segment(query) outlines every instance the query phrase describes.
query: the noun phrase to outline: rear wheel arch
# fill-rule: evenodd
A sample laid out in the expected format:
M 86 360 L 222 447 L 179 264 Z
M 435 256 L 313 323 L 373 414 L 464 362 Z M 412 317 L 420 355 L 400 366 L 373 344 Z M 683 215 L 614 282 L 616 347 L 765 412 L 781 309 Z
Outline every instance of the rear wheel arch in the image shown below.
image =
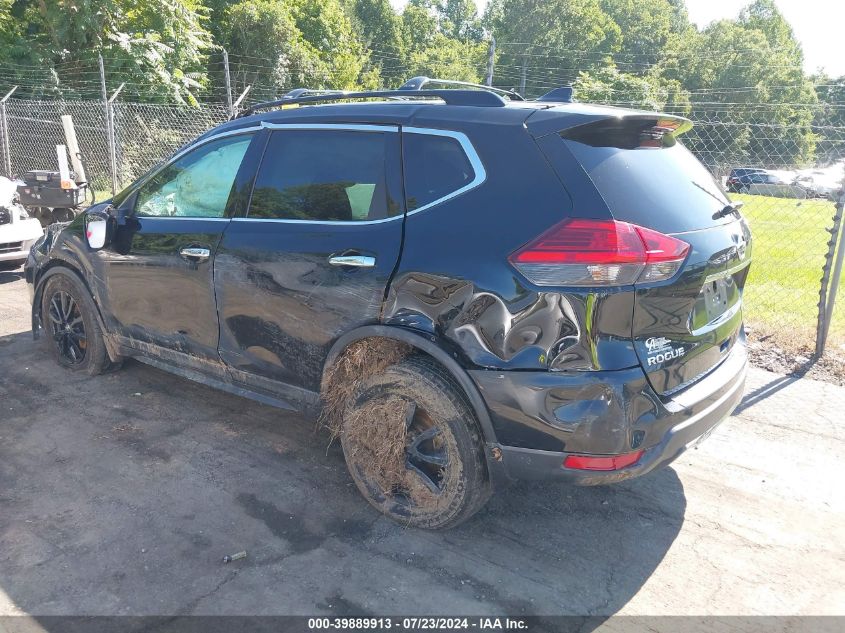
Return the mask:
M 415 351 L 430 357 L 445 369 L 464 394 L 480 425 L 484 441 L 487 446 L 485 453 L 491 475 L 494 470 L 489 450 L 497 444 L 495 433 L 488 409 L 476 385 L 467 373 L 453 357 L 438 344 L 433 336 L 426 336 L 406 329 L 381 325 L 372 325 L 358 328 L 339 338 L 332 346 L 324 364 L 322 385 L 325 387 L 330 370 L 342 355 L 353 343 L 370 338 L 392 341 L 399 345 L 409 346 Z

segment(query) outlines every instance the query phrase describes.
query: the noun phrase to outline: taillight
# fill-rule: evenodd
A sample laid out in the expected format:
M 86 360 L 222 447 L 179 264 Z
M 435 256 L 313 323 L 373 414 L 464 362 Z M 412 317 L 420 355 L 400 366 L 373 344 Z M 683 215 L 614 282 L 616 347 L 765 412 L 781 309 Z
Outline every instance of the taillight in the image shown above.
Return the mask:
M 680 268 L 689 250 L 689 243 L 647 228 L 624 222 L 611 220 L 569 219 L 556 225 L 509 256 L 510 263 L 529 280 L 537 285 L 552 286 L 610 286 L 629 285 L 638 282 L 654 282 L 671 278 Z

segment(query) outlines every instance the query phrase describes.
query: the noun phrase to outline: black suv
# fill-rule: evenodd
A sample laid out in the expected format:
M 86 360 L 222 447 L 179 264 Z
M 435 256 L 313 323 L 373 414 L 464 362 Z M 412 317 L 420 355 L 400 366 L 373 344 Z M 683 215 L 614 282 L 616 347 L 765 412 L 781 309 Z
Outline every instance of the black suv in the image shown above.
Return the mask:
M 748 193 L 751 184 L 769 184 L 775 181 L 771 180 L 776 177 L 769 173 L 767 170 L 759 168 L 736 168 L 731 170 L 726 180 L 726 186 L 729 193 Z
M 123 192 L 65 225 L 54 225 L 32 249 L 25 271 L 32 297 L 34 334 L 43 328 L 55 359 L 66 367 L 98 375 L 129 356 L 188 378 L 277 406 L 320 414 L 341 442 L 352 478 L 371 505 L 405 524 L 431 528 L 455 525 L 481 508 L 495 484 L 515 478 L 553 478 L 585 486 L 621 481 L 665 466 L 729 415 L 743 394 L 746 354 L 741 305 L 751 252 L 750 230 L 708 172 L 675 138 L 692 124 L 674 116 L 561 101 L 561 92 L 533 101 L 487 89 L 425 89 L 426 79 L 396 91 L 316 94 L 302 89 L 207 132 Z

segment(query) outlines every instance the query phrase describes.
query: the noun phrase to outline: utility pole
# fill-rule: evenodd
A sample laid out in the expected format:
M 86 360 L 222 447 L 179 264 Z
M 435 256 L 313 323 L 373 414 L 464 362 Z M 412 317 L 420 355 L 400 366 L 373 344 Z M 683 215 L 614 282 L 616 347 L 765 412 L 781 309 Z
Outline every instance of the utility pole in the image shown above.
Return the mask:
M 520 92 L 519 90 L 520 95 L 525 96 L 526 88 L 527 72 L 528 56 L 527 51 L 523 54 L 523 62 L 521 71 Z
M 228 112 L 230 119 L 234 116 L 234 113 L 232 97 L 232 89 L 230 75 L 229 59 L 227 50 L 223 47 L 222 51 L 225 79 L 225 83 L 227 103 Z
M 494 66 L 496 46 L 495 36 L 491 33 L 488 55 L 487 71 L 486 80 L 486 85 L 492 87 L 493 83 Z

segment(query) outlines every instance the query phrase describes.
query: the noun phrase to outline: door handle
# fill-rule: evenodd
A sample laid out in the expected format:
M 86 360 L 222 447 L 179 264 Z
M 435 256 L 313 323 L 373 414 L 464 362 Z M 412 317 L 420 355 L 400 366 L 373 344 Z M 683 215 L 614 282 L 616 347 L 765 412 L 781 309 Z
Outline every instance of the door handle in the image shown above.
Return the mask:
M 370 268 L 374 267 L 376 263 L 376 259 L 372 256 L 358 255 L 336 255 L 329 258 L 329 264 L 334 266 L 364 268 Z
M 185 247 L 180 250 L 180 255 L 188 260 L 198 262 L 204 262 L 210 258 L 210 249 L 198 247 Z

